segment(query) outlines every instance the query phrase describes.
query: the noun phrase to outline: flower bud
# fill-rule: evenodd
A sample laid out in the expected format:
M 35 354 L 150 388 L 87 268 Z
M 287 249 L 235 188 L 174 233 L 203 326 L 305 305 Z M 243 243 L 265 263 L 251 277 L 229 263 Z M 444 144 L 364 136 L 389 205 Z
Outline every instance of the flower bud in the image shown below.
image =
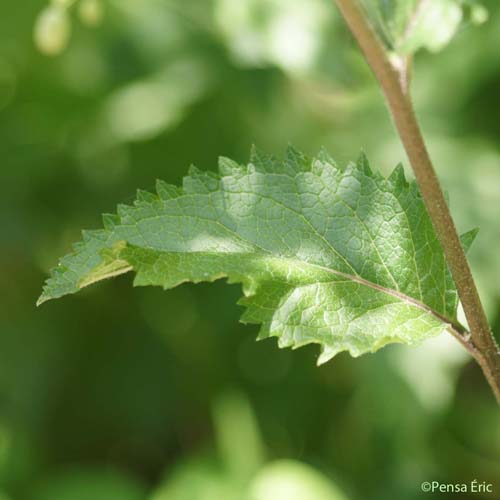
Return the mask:
M 98 25 L 102 21 L 103 13 L 103 9 L 102 4 L 100 0 L 81 0 L 79 6 L 79 16 L 82 22 L 87 25 L 93 27 Z
M 52 56 L 60 54 L 67 47 L 71 32 L 71 22 L 65 8 L 57 4 L 52 4 L 41 11 L 36 21 L 34 29 L 34 38 L 35 44 L 40 51 L 44 54 Z

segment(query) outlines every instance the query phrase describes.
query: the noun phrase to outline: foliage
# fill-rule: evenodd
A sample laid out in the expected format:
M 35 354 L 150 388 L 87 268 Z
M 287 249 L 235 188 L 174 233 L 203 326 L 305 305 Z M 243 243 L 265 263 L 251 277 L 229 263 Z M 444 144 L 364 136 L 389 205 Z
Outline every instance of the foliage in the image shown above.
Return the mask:
M 464 0 L 440 0 L 429 2 L 425 0 L 363 0 L 365 5 L 380 33 L 391 50 L 400 55 L 406 55 L 414 53 L 420 49 L 425 48 L 431 51 L 439 51 L 447 45 L 464 22 L 471 21 L 477 25 L 487 20 L 487 10 L 477 2 Z
M 327 361 L 339 352 L 347 351 L 354 356 L 375 351 L 388 343 L 399 342 L 412 344 L 440 333 L 456 321 L 458 297 L 441 248 L 415 183 L 407 184 L 401 165 L 386 179 L 372 172 L 365 157 L 340 169 L 325 152 L 311 160 L 290 147 L 284 162 L 254 151 L 250 163 L 244 167 L 228 159 L 220 159 L 218 176 L 191 168 L 191 175 L 184 178 L 182 189 L 158 181 L 156 194 L 140 191 L 134 206 L 119 205 L 117 216 L 104 215 L 105 230 L 84 233 L 84 241 L 75 246 L 75 253 L 63 258 L 48 282 L 38 304 L 74 292 L 92 283 L 134 270 L 136 285 L 158 285 L 168 290 L 184 282 L 212 281 L 226 276 L 230 283 L 242 283 L 245 297 L 241 303 L 247 307 L 242 322 L 262 324 L 260 338 L 278 337 L 280 347 L 299 347 L 313 342 L 322 347 L 319 363 Z M 473 237 L 472 233 L 465 237 L 468 244 Z
M 250 400 L 262 438 L 260 467 L 283 460 L 299 462 L 339 487 L 350 500 L 395 498 L 409 500 L 421 499 L 420 482 L 436 477 L 454 483 L 475 478 L 497 484 L 500 459 L 500 426 L 498 411 L 476 368 L 454 339 L 442 334 L 414 348 L 394 345 L 355 360 L 343 354 L 317 369 L 315 349 L 278 350 L 272 342 L 254 342 L 257 328 L 238 324 L 240 287 L 221 282 L 182 285 L 165 293 L 157 287 L 131 288 L 127 274 L 39 308 L 33 307 L 42 282 L 59 256 L 70 250 L 82 227 L 99 227 L 98 213 L 113 211 L 118 200 L 130 203 L 137 185 L 152 191 L 155 177 L 178 186 L 190 161 L 206 172 L 214 169 L 219 153 L 244 160 L 252 142 L 279 156 L 289 141 L 310 155 L 324 145 L 342 166 L 358 154 L 361 143 L 375 168 L 389 176 L 388 168 L 405 158 L 377 88 L 330 0 L 303 3 L 304 14 L 288 13 L 294 1 L 279 1 L 268 23 L 254 17 L 237 19 L 260 58 L 250 60 L 236 49 L 242 38 L 230 34 L 231 12 L 216 8 L 223 0 L 108 0 L 100 28 L 91 30 L 79 23 L 77 5 L 71 10 L 72 36 L 60 57 L 47 58 L 33 47 L 33 25 L 44 1 L 5 1 L 0 18 L 0 149 L 1 155 L 0 334 L 0 490 L 4 500 L 40 500 L 42 494 L 64 483 L 75 498 L 77 477 L 91 479 L 114 476 L 115 489 L 130 489 L 129 498 L 141 491 L 146 499 L 166 488 L 176 472 L 206 460 L 226 477 L 224 453 L 219 452 L 219 426 L 211 408 L 230 387 Z M 468 255 L 495 330 L 499 332 L 500 274 L 498 213 L 500 158 L 498 109 L 500 25 L 499 4 L 493 0 L 483 0 L 491 17 L 479 30 L 464 22 L 438 59 L 422 51 L 416 55 L 413 79 L 416 106 L 460 231 L 482 227 Z M 291 61 L 278 36 L 290 17 L 311 40 L 316 50 L 299 52 L 300 57 Z M 250 450 L 249 429 L 229 409 L 224 420 L 239 429 L 238 439 L 220 438 Z

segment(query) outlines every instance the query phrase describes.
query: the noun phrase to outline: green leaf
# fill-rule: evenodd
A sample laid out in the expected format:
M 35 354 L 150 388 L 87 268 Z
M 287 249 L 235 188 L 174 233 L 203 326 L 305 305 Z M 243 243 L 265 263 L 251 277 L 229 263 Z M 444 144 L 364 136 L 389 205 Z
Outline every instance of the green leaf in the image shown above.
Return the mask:
M 487 19 L 487 14 L 484 8 L 472 0 L 363 0 L 364 5 L 381 36 L 390 48 L 399 55 L 406 55 L 414 53 L 420 49 L 424 48 L 434 52 L 441 50 L 448 44 L 465 20 L 478 24 Z
M 167 290 L 187 281 L 198 282 L 227 278 L 229 283 L 242 283 L 244 296 L 240 303 L 246 307 L 242 322 L 261 324 L 260 338 L 277 337 L 280 347 L 297 347 L 311 343 L 320 344 L 322 351 L 319 362 L 326 361 L 342 350 L 357 356 L 394 342 L 412 344 L 440 333 L 456 321 L 457 293 L 447 268 L 443 253 L 415 183 L 407 183 L 401 165 L 386 179 L 371 170 L 365 157 L 340 169 L 324 151 L 312 161 L 290 147 L 284 162 L 254 151 L 249 165 L 239 165 L 228 159 L 221 159 L 218 174 L 191 169 L 181 189 L 158 181 L 156 196 L 140 192 L 134 206 L 118 205 L 118 215 L 104 216 L 104 230 L 83 232 L 83 241 L 75 246 L 75 252 L 63 258 L 53 272 L 38 303 L 75 292 L 94 282 L 131 271 L 135 272 L 135 285 L 158 285 Z M 469 245 L 475 233 L 467 233 L 463 242 Z

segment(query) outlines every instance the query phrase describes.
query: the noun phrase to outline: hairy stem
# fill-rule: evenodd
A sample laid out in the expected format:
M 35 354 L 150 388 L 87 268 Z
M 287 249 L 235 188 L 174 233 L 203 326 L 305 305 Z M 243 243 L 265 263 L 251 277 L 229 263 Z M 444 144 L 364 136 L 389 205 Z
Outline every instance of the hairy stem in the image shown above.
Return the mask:
M 470 350 L 478 362 L 500 406 L 500 352 L 491 331 L 461 243 L 424 141 L 413 107 L 407 83 L 407 65 L 391 61 L 385 48 L 356 0 L 335 0 L 347 24 L 358 43 L 384 94 L 397 130 L 405 149 L 412 167 L 424 201 L 443 249 L 461 301 L 470 330 L 470 340 L 464 339 L 472 345 Z

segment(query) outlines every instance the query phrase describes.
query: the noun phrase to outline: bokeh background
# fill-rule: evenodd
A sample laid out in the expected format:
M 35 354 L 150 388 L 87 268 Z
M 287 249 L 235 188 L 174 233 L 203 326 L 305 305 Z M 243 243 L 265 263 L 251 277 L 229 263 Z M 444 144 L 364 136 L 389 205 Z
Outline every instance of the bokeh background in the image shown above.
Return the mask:
M 219 154 L 246 162 L 251 144 L 280 156 L 289 142 L 311 156 L 324 145 L 341 164 L 366 151 L 374 167 L 386 172 L 405 158 L 373 79 L 329 0 L 106 0 L 102 21 L 94 28 L 81 23 L 74 7 L 71 40 L 62 55 L 47 58 L 33 45 L 33 27 L 44 0 L 1 0 L 0 11 L 0 500 L 374 500 L 425 498 L 419 487 L 422 481 L 494 483 L 494 493 L 478 494 L 473 498 L 500 498 L 500 413 L 478 368 L 452 339 L 443 336 L 418 348 L 392 346 L 355 360 L 344 353 L 318 369 L 316 347 L 307 347 L 294 352 L 278 349 L 274 340 L 255 342 L 256 328 L 238 324 L 240 288 L 223 283 L 186 285 L 168 292 L 152 288 L 132 288 L 128 274 L 37 309 L 34 305 L 48 271 L 80 236 L 80 229 L 100 227 L 100 213 L 113 211 L 117 203 L 132 201 L 136 188 L 151 189 L 157 177 L 178 184 L 191 162 L 203 169 L 215 169 Z M 414 75 L 415 100 L 428 141 L 460 230 L 481 229 L 469 256 L 492 324 L 500 332 L 500 4 L 486 0 L 490 20 L 480 27 L 466 25 L 440 54 L 418 53 Z M 434 494 L 441 498 L 471 498 L 470 494 Z

